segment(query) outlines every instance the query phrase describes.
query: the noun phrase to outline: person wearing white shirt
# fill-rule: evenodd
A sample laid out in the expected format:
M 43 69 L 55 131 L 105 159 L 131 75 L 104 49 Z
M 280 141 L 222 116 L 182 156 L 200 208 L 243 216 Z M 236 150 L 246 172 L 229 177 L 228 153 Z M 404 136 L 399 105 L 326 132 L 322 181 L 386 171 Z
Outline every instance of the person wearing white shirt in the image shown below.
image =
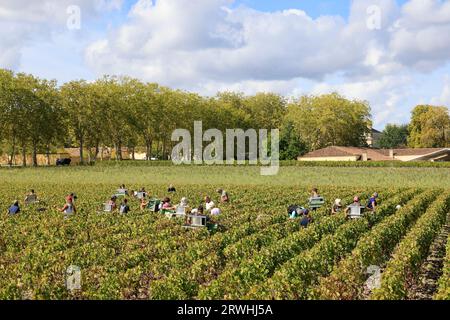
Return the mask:
M 215 206 L 215 204 L 208 195 L 207 197 L 206 195 L 205 200 L 206 206 L 205 204 L 206 211 L 211 211 Z

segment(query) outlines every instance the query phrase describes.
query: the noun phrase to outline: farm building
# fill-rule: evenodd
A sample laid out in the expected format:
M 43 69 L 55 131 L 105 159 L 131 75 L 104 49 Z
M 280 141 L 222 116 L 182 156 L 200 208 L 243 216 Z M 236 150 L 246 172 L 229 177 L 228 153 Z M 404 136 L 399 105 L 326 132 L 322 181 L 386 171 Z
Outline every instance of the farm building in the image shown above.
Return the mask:
M 431 161 L 435 162 L 442 161 L 450 161 L 450 148 L 423 148 L 389 149 L 377 149 L 367 148 L 349 147 L 332 146 L 322 149 L 316 150 L 298 158 L 299 161 L 394 161 L 402 161 L 406 162 L 411 161 Z
M 373 128 L 371 128 L 371 132 L 367 135 L 366 140 L 368 146 L 372 148 L 378 148 L 379 146 L 379 142 L 382 134 L 383 133 Z

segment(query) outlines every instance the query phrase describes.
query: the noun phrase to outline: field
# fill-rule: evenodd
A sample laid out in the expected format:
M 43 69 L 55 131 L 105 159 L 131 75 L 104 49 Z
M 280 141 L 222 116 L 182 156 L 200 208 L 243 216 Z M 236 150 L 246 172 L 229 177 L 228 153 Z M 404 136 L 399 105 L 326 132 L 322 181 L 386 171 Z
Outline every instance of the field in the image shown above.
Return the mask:
M 450 207 L 450 168 L 378 168 L 282 167 L 278 176 L 262 178 L 257 167 L 192 167 L 132 166 L 19 169 L 1 169 L 0 177 L 0 299 L 415 299 L 422 293 L 421 298 L 450 299 L 450 242 L 446 245 Z M 207 193 L 217 202 L 216 188 L 223 187 L 231 194 L 231 203 L 220 205 L 223 214 L 215 219 L 220 226 L 218 231 L 211 233 L 206 230 L 188 230 L 182 227 L 182 221 L 170 220 L 160 214 L 138 210 L 137 200 L 131 200 L 132 212 L 126 215 L 101 212 L 102 205 L 122 182 L 133 190 L 144 186 L 154 196 L 163 197 L 170 182 L 178 188 L 172 199 L 175 204 L 185 195 L 195 207 Z M 331 201 L 338 197 L 348 204 L 355 194 L 366 200 L 375 190 L 380 193 L 380 205 L 377 213 L 364 219 L 349 221 L 342 215 L 330 215 Z M 312 186 L 317 186 L 327 201 L 325 207 L 313 213 L 314 222 L 306 229 L 300 229 L 297 221 L 289 220 L 285 208 L 291 204 L 305 205 Z M 21 215 L 11 217 L 6 214 L 7 207 L 16 197 L 21 200 L 30 187 L 36 189 L 41 200 L 39 204 L 23 208 Z M 64 196 L 71 191 L 77 193 L 77 214 L 66 220 L 54 207 L 64 205 Z M 66 286 L 66 271 L 71 266 L 78 266 L 81 272 L 81 290 L 69 291 Z M 381 281 L 374 289 L 366 284 L 374 265 L 381 269 Z M 440 251 L 440 265 L 434 266 L 433 276 L 428 276 L 426 265 L 430 256 Z M 426 286 L 417 279 L 424 279 L 434 282 Z M 48 210 L 38 212 L 43 206 Z

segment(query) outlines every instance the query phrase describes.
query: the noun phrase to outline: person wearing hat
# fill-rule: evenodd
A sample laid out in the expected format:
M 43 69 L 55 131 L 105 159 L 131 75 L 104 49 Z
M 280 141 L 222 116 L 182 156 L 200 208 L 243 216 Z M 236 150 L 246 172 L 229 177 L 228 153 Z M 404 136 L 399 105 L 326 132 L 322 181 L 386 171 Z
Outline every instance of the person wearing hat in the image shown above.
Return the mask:
M 179 203 L 179 207 L 183 207 L 183 208 L 188 206 L 188 201 L 186 197 L 183 197 L 181 200 L 180 205 Z
M 336 199 L 332 207 L 332 213 L 333 215 L 338 213 L 342 211 L 342 200 L 340 199 Z
M 10 208 L 9 206 L 8 213 L 10 215 L 15 215 L 19 213 L 20 213 L 20 209 L 19 202 L 18 200 L 15 200 L 11 206 Z
M 228 203 L 229 201 L 229 197 L 228 193 L 225 190 L 219 189 L 216 191 L 221 195 L 220 197 L 220 201 L 223 203 Z
M 378 194 L 376 191 L 369 200 L 367 205 L 366 208 L 371 211 L 374 212 L 375 212 L 377 206 L 377 202 Z
M 297 206 L 298 205 L 293 205 L 288 208 L 288 212 L 289 216 L 290 219 L 294 219 L 298 217 L 302 217 L 304 213 L 307 210 L 303 207 Z

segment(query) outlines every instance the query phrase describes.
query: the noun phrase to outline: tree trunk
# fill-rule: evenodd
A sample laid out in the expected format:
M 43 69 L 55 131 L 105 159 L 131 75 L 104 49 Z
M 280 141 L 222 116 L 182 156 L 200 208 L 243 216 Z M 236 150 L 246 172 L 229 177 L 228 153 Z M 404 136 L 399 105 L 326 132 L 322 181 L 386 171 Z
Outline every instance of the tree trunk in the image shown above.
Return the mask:
M 115 158 L 116 162 L 118 159 L 118 147 L 116 143 L 114 143 Z M 112 159 L 112 155 L 111 153 L 111 157 Z M 111 152 L 112 154 L 112 151 Z
M 146 159 L 147 161 L 151 160 L 152 144 L 152 139 L 146 139 Z
M 156 152 L 157 156 L 159 156 L 160 148 L 160 141 L 159 139 L 157 143 Z
M 162 150 L 162 160 L 166 160 L 166 140 L 164 137 L 163 141 Z
M 13 140 L 11 148 L 11 152 L 9 162 L 9 164 L 11 167 L 15 158 L 16 146 L 16 141 L 15 136 L 13 136 Z
M 122 161 L 123 160 L 122 155 L 122 141 L 120 140 L 119 139 L 118 144 L 117 157 L 119 161 Z
M 91 148 L 92 149 L 90 144 L 88 144 L 87 148 L 88 154 L 87 152 L 88 158 L 88 164 L 92 163 L 91 162 L 91 150 L 92 152 Z
M 38 166 L 37 159 L 37 145 L 36 141 L 33 141 L 32 146 L 33 147 L 32 152 L 32 163 L 33 167 L 37 167 Z
M 22 145 L 22 166 L 25 167 L 26 167 L 27 163 L 26 154 L 26 148 L 24 142 Z
M 97 157 L 99 153 L 99 142 L 97 141 L 95 146 L 95 150 L 94 161 L 97 161 Z
M 136 160 L 135 155 L 135 147 L 134 146 L 131 148 L 132 152 L 132 159 L 133 161 Z
M 80 163 L 81 165 L 84 164 L 83 153 L 84 144 L 84 140 L 82 136 L 80 136 L 79 139 L 80 145 L 79 149 L 80 157 Z
M 47 165 L 49 166 L 51 165 L 50 160 L 50 146 L 48 143 L 46 152 L 47 156 Z

